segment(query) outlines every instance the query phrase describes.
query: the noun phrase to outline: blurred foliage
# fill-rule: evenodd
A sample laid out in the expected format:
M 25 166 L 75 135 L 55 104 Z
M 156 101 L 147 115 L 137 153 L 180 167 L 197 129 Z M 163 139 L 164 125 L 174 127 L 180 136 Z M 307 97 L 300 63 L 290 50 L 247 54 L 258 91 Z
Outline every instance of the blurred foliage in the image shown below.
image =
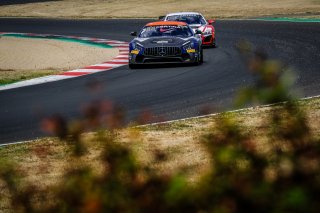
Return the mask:
M 293 91 L 293 85 L 296 78 L 294 74 L 287 65 L 275 60 L 270 60 L 267 55 L 263 50 L 259 49 L 254 49 L 251 43 L 245 41 L 241 41 L 237 44 L 237 48 L 244 60 L 247 64 L 248 70 L 252 73 L 255 78 L 255 82 L 253 86 L 248 86 L 240 91 L 237 99 L 236 100 L 236 104 L 239 106 L 249 103 L 268 104 L 285 101 L 290 101 L 294 99 L 294 96 L 292 96 L 291 91 Z
M 61 116 L 55 115 L 45 120 L 42 125 L 43 129 L 58 136 L 62 142 L 69 144 L 73 151 L 71 155 L 75 159 L 59 184 L 49 189 L 42 189 L 22 183 L 16 167 L 8 162 L 0 161 L 0 180 L 6 185 L 0 190 L 8 192 L 13 212 L 202 212 L 219 212 L 223 213 L 242 212 L 318 212 L 320 208 L 318 197 L 320 190 L 320 144 L 310 132 L 305 114 L 296 104 L 289 92 L 293 82 L 293 78 L 286 67 L 279 62 L 269 60 L 267 56 L 263 51 L 255 50 L 246 41 L 238 44 L 239 51 L 258 81 L 253 86 L 243 89 L 240 93 L 237 104 L 242 105 L 257 103 L 272 103 L 282 101 L 286 102 L 274 109 L 266 123 L 268 127 L 268 144 L 269 150 L 263 152 L 257 148 L 257 139 L 247 131 L 231 116 L 222 114 L 216 122 L 216 127 L 200 138 L 211 157 L 211 170 L 196 183 L 192 184 L 187 182 L 183 175 L 178 172 L 172 175 L 164 174 L 159 174 L 151 168 L 139 165 L 136 161 L 130 148 L 117 141 L 116 130 L 123 127 L 125 115 L 124 110 L 107 102 L 95 102 L 84 108 L 84 120 L 77 122 L 69 123 Z M 86 159 L 89 147 L 84 146 L 82 132 L 96 130 L 92 142 L 102 144 L 100 160 L 101 171 L 96 172 Z M 159 151 L 154 153 L 156 162 L 166 160 L 166 153 Z M 145 123 L 140 118 L 139 123 Z M 141 117 L 150 117 L 149 114 Z

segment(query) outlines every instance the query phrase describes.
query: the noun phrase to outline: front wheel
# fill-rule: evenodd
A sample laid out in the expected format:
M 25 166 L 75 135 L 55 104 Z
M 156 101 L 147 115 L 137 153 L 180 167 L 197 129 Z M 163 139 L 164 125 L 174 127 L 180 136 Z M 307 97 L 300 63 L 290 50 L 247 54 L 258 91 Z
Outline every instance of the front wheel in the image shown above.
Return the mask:
M 139 66 L 136 64 L 135 64 L 129 63 L 129 68 L 131 69 L 135 69 Z
M 203 49 L 201 47 L 200 56 L 200 61 L 199 59 L 200 64 L 202 64 L 204 60 L 203 59 Z
M 212 48 L 216 48 L 216 39 L 214 38 L 211 45 Z
M 199 57 L 197 61 L 193 63 L 193 64 L 197 66 L 198 65 L 202 64 L 203 62 L 203 50 L 202 47 L 199 51 Z

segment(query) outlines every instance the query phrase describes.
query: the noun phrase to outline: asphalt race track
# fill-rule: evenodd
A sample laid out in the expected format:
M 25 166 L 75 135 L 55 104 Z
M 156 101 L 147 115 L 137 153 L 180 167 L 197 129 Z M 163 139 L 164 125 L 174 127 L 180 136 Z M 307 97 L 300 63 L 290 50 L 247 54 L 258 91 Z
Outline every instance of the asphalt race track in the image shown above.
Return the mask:
M 81 108 L 92 101 L 97 100 L 110 100 L 114 103 L 125 107 L 128 121 L 134 120 L 143 110 L 150 110 L 155 116 L 159 116 L 167 120 L 182 118 L 199 115 L 205 106 L 210 106 L 213 111 L 220 111 L 232 108 L 232 100 L 238 88 L 248 85 L 252 82 L 252 76 L 248 73 L 235 48 L 235 44 L 241 39 L 246 39 L 256 46 L 265 50 L 271 58 L 277 58 L 290 65 L 296 70 L 298 78 L 296 86 L 304 96 L 320 95 L 320 23 L 263 22 L 265 21 L 217 21 L 216 26 L 218 48 L 204 50 L 204 64 L 200 66 L 164 66 L 148 67 L 144 69 L 131 70 L 125 66 L 101 73 L 50 83 L 8 90 L 0 92 L 0 143 L 7 143 L 37 138 L 45 135 L 39 128 L 40 121 L 47 116 L 54 114 L 59 114 L 70 120 L 81 117 Z M 72 20 L 34 19 L 0 19 L 0 32 L 45 33 L 115 39 L 129 42 L 133 38 L 128 35 L 132 31 L 138 31 L 148 20 Z M 90 89 L 92 84 L 98 84 L 103 87 L 98 92 L 94 92 Z

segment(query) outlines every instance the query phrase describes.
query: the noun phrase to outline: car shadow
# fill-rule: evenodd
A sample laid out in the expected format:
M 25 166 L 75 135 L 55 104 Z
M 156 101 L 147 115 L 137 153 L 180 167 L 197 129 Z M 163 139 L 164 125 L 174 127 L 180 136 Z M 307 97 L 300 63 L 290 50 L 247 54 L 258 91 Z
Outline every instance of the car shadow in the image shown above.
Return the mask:
M 137 66 L 136 69 L 154 69 L 169 68 L 186 67 L 194 66 L 196 65 L 190 64 L 182 64 L 176 63 L 178 64 L 172 63 L 168 64 L 145 64 Z
M 218 48 L 218 45 L 214 46 L 216 47 L 210 46 L 204 46 L 201 48 L 206 49 L 214 49 Z
M 149 69 L 153 69 L 170 68 L 187 67 L 195 67 L 199 66 L 195 64 L 190 64 L 184 63 L 186 64 L 180 63 L 167 63 L 169 64 L 163 63 L 165 64 L 148 64 L 138 65 L 138 66 L 134 68 L 134 70 L 138 70 L 141 69 L 139 70 Z M 204 61 L 203 63 L 205 63 Z
M 10 5 L 21 4 L 36 3 L 46 2 L 57 1 L 62 1 L 60 0 L 0 0 L 0 6 Z

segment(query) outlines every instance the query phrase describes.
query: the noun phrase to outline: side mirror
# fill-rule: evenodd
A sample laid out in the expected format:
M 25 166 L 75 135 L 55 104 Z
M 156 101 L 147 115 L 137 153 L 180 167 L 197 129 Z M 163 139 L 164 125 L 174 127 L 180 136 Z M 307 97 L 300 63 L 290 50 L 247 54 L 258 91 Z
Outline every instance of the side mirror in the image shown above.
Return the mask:
M 165 18 L 165 16 L 159 16 L 159 20 L 162 20 L 162 22 Z
M 209 25 L 213 25 L 215 22 L 215 20 L 209 19 L 211 20 L 207 20 L 207 21 Z
M 131 32 L 130 35 L 133 36 L 137 36 L 137 32 Z
M 195 32 L 195 34 L 197 34 L 201 35 L 202 33 L 202 31 L 198 29 L 196 29 Z

